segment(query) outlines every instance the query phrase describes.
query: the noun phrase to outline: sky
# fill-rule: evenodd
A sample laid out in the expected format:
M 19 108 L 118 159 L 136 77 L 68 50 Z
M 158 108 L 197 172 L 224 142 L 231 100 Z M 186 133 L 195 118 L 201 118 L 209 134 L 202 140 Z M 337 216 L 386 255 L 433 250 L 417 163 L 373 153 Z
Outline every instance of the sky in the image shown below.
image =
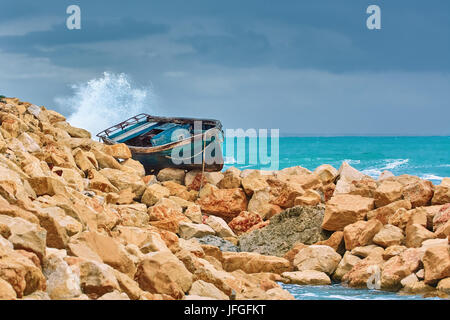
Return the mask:
M 269 1 L 265 0 L 131 0 L 127 1 L 101 0 L 46 0 L 42 1 L 2 0 L 0 26 L 0 94 L 15 97 L 56 110 L 67 116 L 78 114 L 78 126 L 83 124 L 79 112 L 85 113 L 87 102 L 90 114 L 104 117 L 105 108 L 96 105 L 105 104 L 120 117 L 132 109 L 124 100 L 143 91 L 147 97 L 133 104 L 143 104 L 147 113 L 168 116 L 183 116 L 220 119 L 226 128 L 280 129 L 280 135 L 450 135 L 450 4 L 449 0 L 408 1 L 353 0 L 349 1 L 325 0 L 306 1 L 292 0 Z M 124 75 L 134 93 L 116 96 L 115 86 L 108 91 L 94 92 L 85 89 L 88 85 L 105 78 L 105 72 L 111 75 Z M 66 27 L 67 7 L 74 4 L 81 8 L 81 30 L 70 30 Z M 368 6 L 374 4 L 381 8 L 381 30 L 369 30 L 366 25 Z

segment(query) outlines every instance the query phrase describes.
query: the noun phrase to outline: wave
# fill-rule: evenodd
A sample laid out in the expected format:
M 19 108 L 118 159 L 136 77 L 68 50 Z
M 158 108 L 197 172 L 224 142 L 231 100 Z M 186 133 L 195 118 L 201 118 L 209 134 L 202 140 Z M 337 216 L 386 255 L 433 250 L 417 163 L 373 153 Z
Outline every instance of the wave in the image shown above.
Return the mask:
M 387 160 L 384 160 L 388 162 L 385 167 L 381 168 L 381 170 L 392 170 L 409 162 L 409 159 L 385 159 Z
M 443 180 L 443 177 L 438 176 L 431 174 L 425 174 L 419 177 L 422 179 L 427 180 L 436 180 L 440 181 Z
M 54 100 L 60 107 L 68 110 L 72 110 L 72 114 L 69 116 L 68 121 L 71 125 L 89 130 L 93 135 L 130 117 L 148 110 L 148 107 L 155 105 L 155 96 L 150 88 L 140 87 L 134 87 L 129 77 L 123 73 L 117 74 L 104 72 L 102 77 L 92 79 L 84 83 L 72 85 L 73 95 L 66 97 L 59 97 Z

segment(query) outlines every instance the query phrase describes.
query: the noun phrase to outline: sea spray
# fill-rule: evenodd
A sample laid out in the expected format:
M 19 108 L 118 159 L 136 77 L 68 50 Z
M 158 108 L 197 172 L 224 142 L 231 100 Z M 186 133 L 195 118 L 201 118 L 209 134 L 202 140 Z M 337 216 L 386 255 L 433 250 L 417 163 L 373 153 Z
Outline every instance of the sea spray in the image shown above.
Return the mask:
M 72 112 L 68 119 L 71 125 L 89 130 L 93 136 L 101 131 L 130 117 L 143 112 L 150 113 L 155 104 L 155 97 L 151 88 L 139 87 L 134 86 L 129 77 L 124 73 L 117 74 L 105 72 L 102 77 L 93 79 L 85 83 L 72 85 L 73 95 L 68 97 L 60 97 L 55 99 L 56 103 L 61 107 Z

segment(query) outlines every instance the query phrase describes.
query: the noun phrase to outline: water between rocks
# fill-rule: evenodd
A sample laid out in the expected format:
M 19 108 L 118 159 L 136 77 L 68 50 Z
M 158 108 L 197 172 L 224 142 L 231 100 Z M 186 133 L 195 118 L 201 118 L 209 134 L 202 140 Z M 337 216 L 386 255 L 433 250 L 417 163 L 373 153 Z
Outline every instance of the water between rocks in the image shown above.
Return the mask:
M 298 300 L 443 300 L 440 298 L 435 297 L 431 298 L 425 298 L 420 295 L 401 295 L 394 292 L 390 292 L 377 290 L 359 289 L 348 288 L 338 284 L 316 286 L 296 285 L 279 283 L 282 287 L 288 291 Z

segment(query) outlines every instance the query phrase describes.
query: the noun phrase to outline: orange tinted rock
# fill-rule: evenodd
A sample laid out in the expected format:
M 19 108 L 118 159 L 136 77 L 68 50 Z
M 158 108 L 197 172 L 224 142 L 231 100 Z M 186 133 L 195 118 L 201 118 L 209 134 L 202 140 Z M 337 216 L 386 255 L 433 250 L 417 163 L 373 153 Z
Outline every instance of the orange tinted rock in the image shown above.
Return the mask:
M 254 226 L 264 222 L 258 214 L 246 211 L 242 211 L 241 213 L 230 221 L 228 225 L 237 235 L 239 235 L 248 231 Z
M 430 284 L 435 284 L 438 280 L 450 277 L 450 260 L 449 245 L 445 246 L 438 246 L 427 249 L 424 255 L 422 260 L 424 265 L 425 275 L 425 283 Z
M 202 212 L 218 216 L 222 218 L 226 221 L 230 221 L 240 213 L 247 209 L 248 201 L 246 195 L 242 189 L 223 189 L 213 188 L 210 192 L 203 196 L 201 195 L 197 202 L 201 207 Z
M 432 198 L 434 193 L 433 189 L 433 185 L 430 181 L 426 180 L 420 180 L 409 184 L 403 187 L 402 193 L 404 199 L 409 200 L 411 203 L 413 208 L 428 205 Z
M 335 195 L 326 205 L 325 214 L 322 225 L 323 229 L 331 231 L 341 231 L 348 225 L 364 219 L 368 211 L 372 210 L 374 205 L 374 200 L 369 198 L 365 198 L 358 195 Z

